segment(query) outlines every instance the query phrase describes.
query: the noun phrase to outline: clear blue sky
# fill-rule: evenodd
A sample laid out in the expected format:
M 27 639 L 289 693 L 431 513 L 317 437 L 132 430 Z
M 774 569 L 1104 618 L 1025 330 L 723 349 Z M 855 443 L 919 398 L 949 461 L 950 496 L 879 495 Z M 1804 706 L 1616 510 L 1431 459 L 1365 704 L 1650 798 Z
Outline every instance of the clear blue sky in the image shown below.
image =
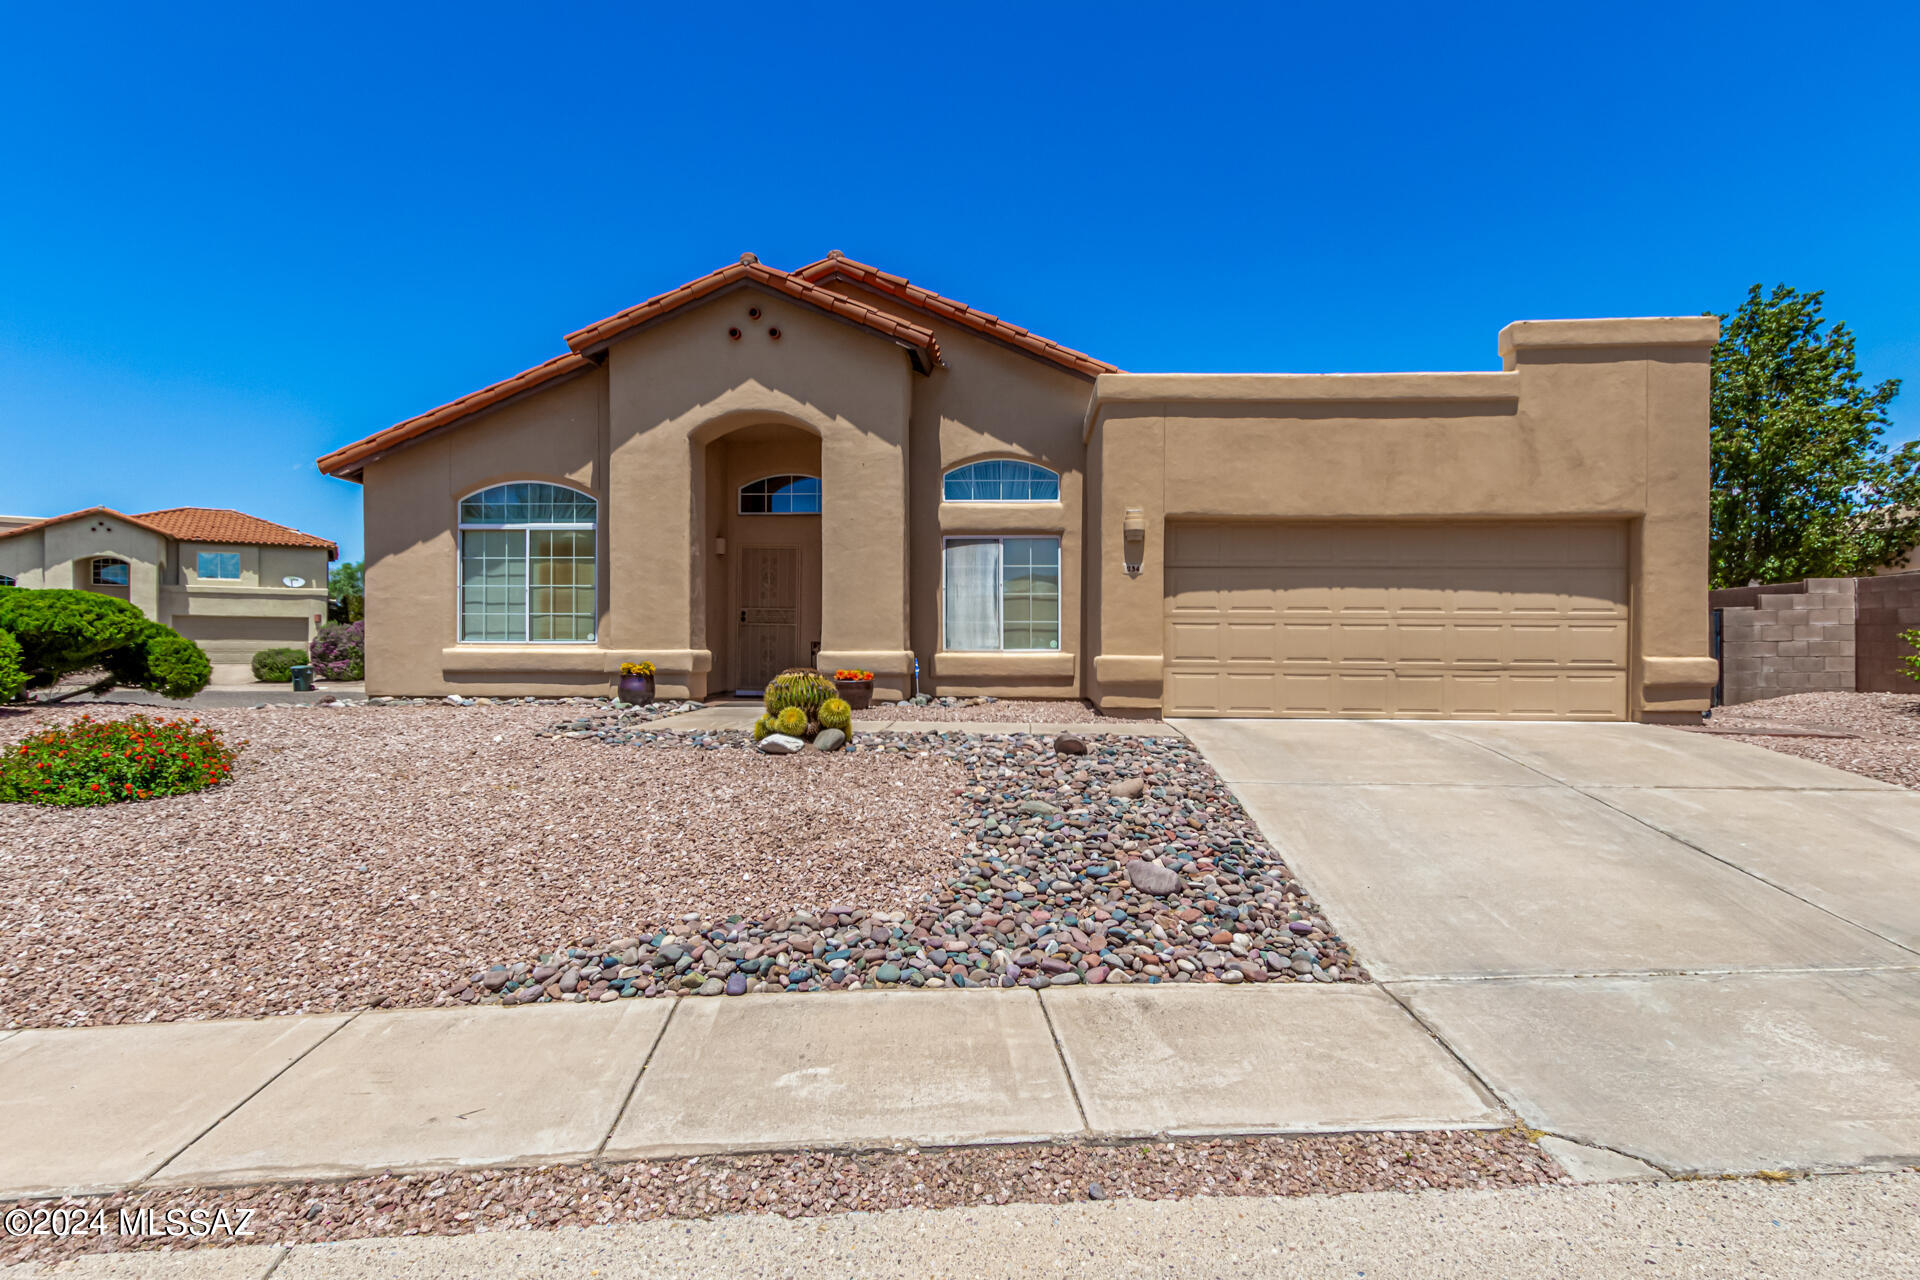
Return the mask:
M 229 505 L 338 539 L 348 559 L 361 554 L 359 489 L 316 473 L 318 454 L 561 352 L 561 334 L 751 251 L 789 268 L 837 247 L 1133 370 L 1495 369 L 1495 331 L 1511 319 L 1732 310 L 1752 281 L 1826 289 L 1829 313 L 1856 329 L 1866 375 L 1908 379 L 1893 435 L 1920 436 L 1920 24 L 1911 5 L 1525 5 L 777 5 L 657 5 L 11 6 L 0 28 L 0 512 L 49 514 L 85 506 Z

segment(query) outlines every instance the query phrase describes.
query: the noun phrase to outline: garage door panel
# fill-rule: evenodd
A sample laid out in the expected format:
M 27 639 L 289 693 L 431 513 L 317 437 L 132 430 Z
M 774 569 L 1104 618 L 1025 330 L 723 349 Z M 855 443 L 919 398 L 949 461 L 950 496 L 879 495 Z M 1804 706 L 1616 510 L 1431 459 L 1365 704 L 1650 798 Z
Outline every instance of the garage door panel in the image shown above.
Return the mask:
M 1169 655 L 1174 661 L 1221 662 L 1227 658 L 1221 643 L 1223 628 L 1219 623 L 1211 621 L 1172 621 L 1169 626 Z
M 1625 526 L 1540 522 L 1175 524 L 1167 532 L 1169 714 L 1619 719 L 1625 715 L 1627 638 Z

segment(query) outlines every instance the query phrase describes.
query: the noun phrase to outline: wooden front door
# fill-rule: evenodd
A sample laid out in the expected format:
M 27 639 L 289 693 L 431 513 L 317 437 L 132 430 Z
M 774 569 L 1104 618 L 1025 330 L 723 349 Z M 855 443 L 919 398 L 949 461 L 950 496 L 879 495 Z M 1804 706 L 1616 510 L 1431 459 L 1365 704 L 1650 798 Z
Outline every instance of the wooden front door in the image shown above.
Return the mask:
M 736 648 L 740 689 L 760 689 L 780 671 L 799 664 L 799 548 L 787 547 L 740 547 L 737 592 Z

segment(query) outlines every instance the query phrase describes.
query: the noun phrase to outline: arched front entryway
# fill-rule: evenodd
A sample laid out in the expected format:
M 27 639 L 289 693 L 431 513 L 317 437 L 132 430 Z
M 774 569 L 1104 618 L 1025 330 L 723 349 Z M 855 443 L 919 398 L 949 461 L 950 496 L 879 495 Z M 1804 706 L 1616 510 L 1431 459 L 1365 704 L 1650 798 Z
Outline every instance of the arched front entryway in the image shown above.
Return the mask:
M 756 694 L 772 676 L 790 666 L 815 666 L 822 636 L 822 491 L 821 440 L 810 432 L 784 423 L 745 424 L 705 444 L 702 527 L 706 538 L 707 641 L 713 655 L 711 689 Z

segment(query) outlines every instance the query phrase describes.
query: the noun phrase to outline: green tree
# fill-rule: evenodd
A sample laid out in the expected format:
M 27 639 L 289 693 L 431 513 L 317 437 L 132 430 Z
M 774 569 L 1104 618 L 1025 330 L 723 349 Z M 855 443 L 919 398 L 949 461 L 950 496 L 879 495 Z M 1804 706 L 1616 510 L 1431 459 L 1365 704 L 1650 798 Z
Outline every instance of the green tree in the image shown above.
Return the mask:
M 1900 390 L 1897 378 L 1868 388 L 1855 368 L 1855 339 L 1843 322 L 1823 331 L 1822 292 L 1801 293 L 1779 284 L 1768 297 L 1756 283 L 1736 314 L 1722 317 L 1722 336 L 1712 358 L 1711 499 L 1711 581 L 1717 587 L 1862 574 L 1893 560 L 1920 542 L 1920 444 L 1890 450 L 1881 442 L 1887 407 Z
M 329 622 L 344 624 L 361 621 L 364 616 L 364 561 L 340 562 L 329 574 Z
M 11 636 L 13 651 L 0 656 L 0 666 L 15 666 L 25 677 L 23 684 L 0 670 L 0 686 L 13 685 L 13 691 L 50 687 L 68 674 L 96 670 L 103 673 L 79 692 L 102 692 L 117 686 L 139 687 L 173 698 L 188 698 L 205 687 L 212 675 L 209 661 L 200 647 L 171 629 L 150 621 L 133 604 L 96 593 L 61 589 L 0 588 L 0 633 Z

